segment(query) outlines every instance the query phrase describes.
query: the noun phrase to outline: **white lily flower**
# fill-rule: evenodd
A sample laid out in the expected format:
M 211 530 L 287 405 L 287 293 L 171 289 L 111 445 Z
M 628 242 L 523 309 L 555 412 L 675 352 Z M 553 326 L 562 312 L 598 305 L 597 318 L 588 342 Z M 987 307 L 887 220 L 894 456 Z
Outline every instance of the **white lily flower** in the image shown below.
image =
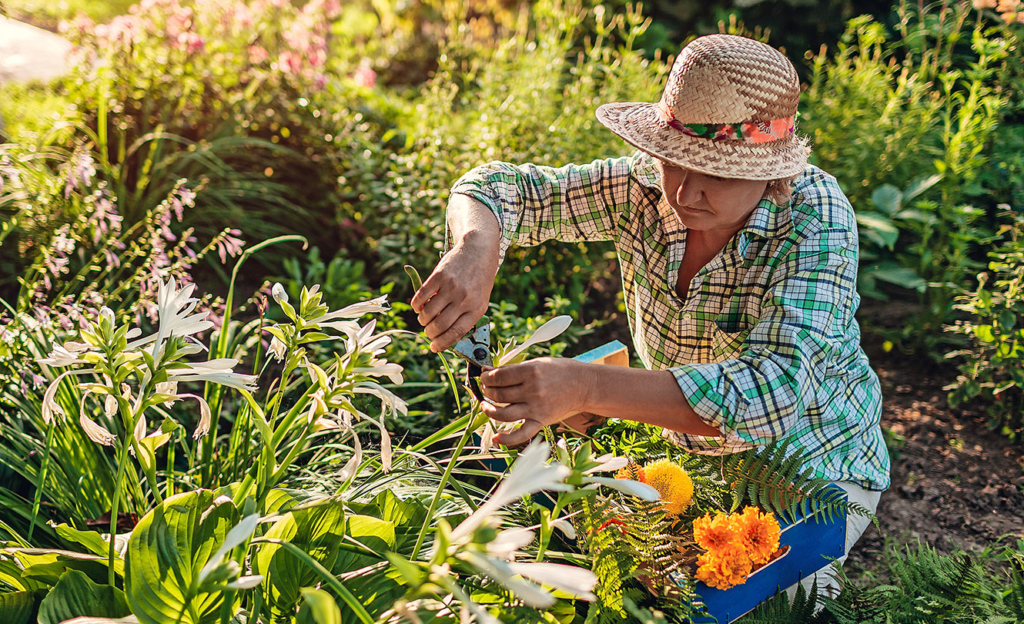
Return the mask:
M 339 473 L 337 478 L 343 483 L 357 474 L 362 462 L 362 450 L 360 441 L 357 433 L 349 427 L 351 431 L 353 438 L 354 454 Z
M 385 409 L 395 413 L 408 414 L 408 406 L 404 401 L 392 392 L 373 382 L 365 381 L 351 389 L 354 393 L 365 394 L 369 394 L 378 397 L 382 402 Z
M 189 364 L 184 367 L 166 370 L 171 382 L 200 381 L 206 381 L 238 389 L 255 390 L 256 376 L 237 373 L 233 373 L 233 367 L 238 364 L 238 359 L 228 358 L 221 358 L 198 364 Z
M 274 336 L 267 351 L 278 361 L 284 361 L 286 354 L 286 344 L 276 336 Z
M 462 551 L 457 556 L 502 585 L 529 606 L 540 609 L 550 608 L 556 601 L 555 597 L 548 591 L 536 584 L 525 580 L 515 571 L 510 567 L 514 564 L 493 558 L 483 556 L 471 551 Z
M 499 366 L 512 361 L 525 350 L 531 346 L 544 342 L 550 341 L 565 331 L 571 323 L 571 317 L 564 315 L 553 317 L 534 332 L 529 338 L 520 345 L 502 356 L 495 365 Z
M 113 395 L 109 394 L 104 397 L 104 412 L 107 417 L 112 417 L 117 414 L 118 408 L 118 404 L 116 399 Z
M 156 383 L 155 390 L 157 393 L 174 395 L 177 394 L 178 381 L 167 381 L 165 382 Z M 173 405 L 173 401 L 164 402 L 164 406 L 169 408 Z
M 109 430 L 90 419 L 83 410 L 80 414 L 79 420 L 84 432 L 92 441 L 105 446 L 112 446 L 116 437 Z
M 486 544 L 486 551 L 490 554 L 503 559 L 512 559 L 516 551 L 522 549 L 533 541 L 535 533 L 533 530 L 523 527 L 518 528 L 502 530 L 492 541 Z
M 387 302 L 387 295 L 383 295 L 368 301 L 355 303 L 333 312 L 328 313 L 310 321 L 310 323 L 317 324 L 323 326 L 325 322 L 330 322 L 342 319 L 351 319 L 358 318 L 369 313 L 386 312 L 391 308 Z
M 587 476 L 582 479 L 583 484 L 594 484 L 603 485 L 642 499 L 648 501 L 660 500 L 660 493 L 652 486 L 631 480 L 602 477 Z
M 157 298 L 158 330 L 156 335 L 141 339 L 129 344 L 129 348 L 141 346 L 151 341 L 154 342 L 152 353 L 154 359 L 158 364 L 161 360 L 165 340 L 173 336 L 181 337 L 194 335 L 213 327 L 213 322 L 206 320 L 208 313 L 204 312 L 192 314 L 200 300 L 191 296 L 195 289 L 195 284 L 190 284 L 179 290 L 176 286 L 175 280 L 172 276 L 166 283 L 159 280 Z
M 328 407 L 324 399 L 325 394 L 323 388 L 319 388 L 310 396 L 311 400 L 307 414 L 307 422 L 310 423 L 314 422 L 318 417 L 328 411 Z
M 283 302 L 285 303 L 289 302 L 289 297 L 283 285 L 279 283 L 275 283 L 271 289 L 272 298 L 280 304 Z
M 481 441 L 480 448 L 482 453 L 487 453 L 493 447 L 493 440 L 495 433 L 490 420 L 488 419 L 485 423 L 481 432 Z
M 182 394 L 178 395 L 179 399 L 189 398 L 194 399 L 199 403 L 201 416 L 193 435 L 193 439 L 198 439 L 206 435 L 210 430 L 212 422 L 212 412 L 208 403 L 200 396 L 192 394 Z
M 136 440 L 140 441 L 147 436 L 148 423 L 144 412 L 139 414 L 137 422 L 133 432 L 133 435 Z
M 69 341 L 64 344 L 64 349 L 73 354 L 92 349 L 93 347 L 87 343 L 80 342 L 74 341 Z
M 492 514 L 502 507 L 524 496 L 543 490 L 568 490 L 572 488 L 563 481 L 573 472 L 569 468 L 558 463 L 547 464 L 551 447 L 544 441 L 536 440 L 526 449 L 522 451 L 505 478 L 491 497 L 452 531 L 451 539 L 454 544 L 465 540 Z
M 64 417 L 65 413 L 55 399 L 57 389 L 62 379 L 75 371 L 66 371 L 58 376 L 48 387 L 44 394 L 41 411 L 41 415 L 45 424 L 53 424 L 57 417 Z
M 394 363 L 390 363 L 386 361 L 371 367 L 357 367 L 353 368 L 353 373 L 371 376 L 387 376 L 394 384 L 399 385 L 403 383 L 402 373 L 404 369 L 401 365 Z
M 596 458 L 595 461 L 599 462 L 599 465 L 583 472 L 583 474 L 589 475 L 598 472 L 616 471 L 627 466 L 629 462 L 627 458 L 623 457 L 615 457 L 613 454 L 609 453 Z
M 598 579 L 592 571 L 584 568 L 561 564 L 540 562 L 522 563 L 512 562 L 507 564 L 512 571 L 528 579 L 570 594 L 577 598 L 588 601 L 596 601 L 596 596 L 592 593 Z
M 47 358 L 39 358 L 36 360 L 38 363 L 47 365 L 53 367 L 63 367 L 75 364 L 85 363 L 85 361 L 80 359 L 65 346 L 59 345 L 55 345 L 49 354 Z
M 551 523 L 552 527 L 561 531 L 565 535 L 567 539 L 572 540 L 576 539 L 577 534 L 572 524 L 566 518 L 559 518 Z

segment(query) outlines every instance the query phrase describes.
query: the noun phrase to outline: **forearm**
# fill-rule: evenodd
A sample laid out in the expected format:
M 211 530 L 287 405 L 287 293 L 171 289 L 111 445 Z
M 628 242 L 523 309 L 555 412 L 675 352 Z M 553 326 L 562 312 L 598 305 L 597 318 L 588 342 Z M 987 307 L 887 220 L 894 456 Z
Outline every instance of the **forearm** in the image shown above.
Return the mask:
M 613 366 L 585 365 L 581 372 L 585 380 L 583 386 L 586 390 L 584 411 L 604 416 L 630 420 L 654 425 L 682 433 L 720 437 L 720 431 L 704 422 L 689 405 L 672 373 L 668 371 L 654 371 Z
M 496 270 L 501 238 L 501 229 L 497 217 L 484 203 L 467 195 L 461 194 L 452 194 L 448 202 L 447 215 L 447 223 L 453 246 L 458 245 L 472 247 L 485 254 L 489 260 L 493 255 L 495 272 Z

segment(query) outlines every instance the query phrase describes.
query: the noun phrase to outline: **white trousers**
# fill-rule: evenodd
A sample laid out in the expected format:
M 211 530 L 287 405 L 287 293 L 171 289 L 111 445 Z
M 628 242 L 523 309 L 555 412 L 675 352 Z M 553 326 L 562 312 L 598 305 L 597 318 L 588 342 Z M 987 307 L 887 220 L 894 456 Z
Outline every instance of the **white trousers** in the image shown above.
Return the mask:
M 813 575 L 802 580 L 799 584 L 804 586 L 805 590 L 809 593 L 813 584 L 817 583 L 818 596 L 828 596 L 833 598 L 839 595 L 840 588 L 833 571 L 833 565 L 842 566 L 852 548 L 870 524 L 870 518 L 862 515 L 849 513 L 847 519 L 845 551 L 843 555 L 835 560 L 834 564 L 824 567 Z M 855 484 L 844 482 L 833 483 L 847 492 L 849 501 L 861 505 L 875 515 L 881 492 L 867 490 Z M 797 584 L 786 589 L 791 602 L 795 596 Z

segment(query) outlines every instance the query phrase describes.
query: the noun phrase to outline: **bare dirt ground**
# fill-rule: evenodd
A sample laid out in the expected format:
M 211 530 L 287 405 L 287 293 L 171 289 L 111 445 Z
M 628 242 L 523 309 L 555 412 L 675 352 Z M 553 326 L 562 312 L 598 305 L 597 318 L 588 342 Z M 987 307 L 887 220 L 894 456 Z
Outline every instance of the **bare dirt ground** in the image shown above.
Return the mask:
M 892 457 L 892 487 L 882 496 L 877 514 L 881 530 L 870 527 L 851 554 L 846 568 L 855 575 L 857 570 L 871 570 L 881 562 L 887 547 L 926 543 L 943 552 L 956 550 L 979 551 L 1001 540 L 1010 546 L 1024 537 L 1024 444 L 1013 442 L 988 428 L 985 415 L 979 410 L 949 408 L 942 385 L 950 380 L 950 372 L 930 370 L 927 364 L 905 357 L 874 353 L 871 360 L 882 381 L 884 400 L 882 424 L 890 433 L 890 453 Z

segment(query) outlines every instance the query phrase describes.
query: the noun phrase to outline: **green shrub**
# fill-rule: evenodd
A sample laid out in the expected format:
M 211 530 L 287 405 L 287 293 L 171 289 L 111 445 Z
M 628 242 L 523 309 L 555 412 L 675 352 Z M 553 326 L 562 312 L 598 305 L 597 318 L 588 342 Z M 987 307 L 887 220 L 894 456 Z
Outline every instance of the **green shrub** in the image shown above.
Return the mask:
M 970 318 L 950 326 L 948 330 L 967 336 L 968 348 L 950 353 L 949 357 L 961 358 L 960 373 L 956 382 L 949 387 L 951 405 L 955 406 L 979 399 L 984 402 L 990 416 L 990 425 L 1001 430 L 1012 438 L 1018 438 L 1024 425 L 1024 300 L 1024 218 L 1015 213 L 1013 225 L 1004 226 L 1002 243 L 989 252 L 988 271 L 979 275 L 977 289 L 958 296 L 956 308 L 970 314 Z
M 995 202 L 982 185 L 998 124 L 1007 110 L 1005 67 L 1016 44 L 1015 34 L 1001 27 L 990 27 L 980 17 L 971 22 L 972 10 L 968 4 L 915 6 L 901 1 L 896 39 L 888 41 L 883 28 L 866 17 L 853 20 L 834 58 L 823 51 L 813 58 L 813 78 L 804 98 L 803 129 L 813 137 L 812 160 L 837 177 L 858 215 L 862 251 L 861 294 L 883 299 L 895 295 L 918 301 L 918 311 L 905 325 L 887 336 L 902 346 L 936 355 L 941 351 L 942 325 L 953 320 L 952 300 L 957 289 L 967 286 L 979 265 L 981 249 L 992 238 Z

